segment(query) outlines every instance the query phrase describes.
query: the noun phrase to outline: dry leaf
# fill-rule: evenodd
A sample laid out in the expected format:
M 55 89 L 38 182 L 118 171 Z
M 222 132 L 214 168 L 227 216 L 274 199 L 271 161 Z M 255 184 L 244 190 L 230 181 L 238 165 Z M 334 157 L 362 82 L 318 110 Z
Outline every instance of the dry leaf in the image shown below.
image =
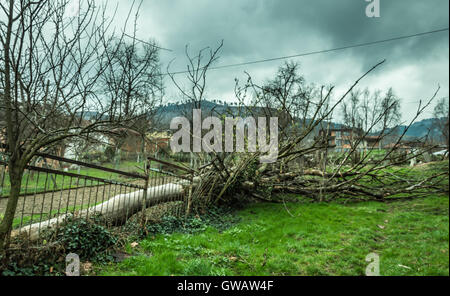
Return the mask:
M 412 268 L 404 265 L 398 264 L 398 266 L 403 268 L 410 269 Z
M 134 248 L 140 244 L 137 242 L 132 242 L 131 245 L 132 248 Z
M 384 229 L 386 227 L 382 225 L 378 225 L 378 226 L 380 229 Z
M 90 272 L 92 269 L 92 263 L 88 262 L 84 263 L 83 264 L 83 270 L 86 272 Z

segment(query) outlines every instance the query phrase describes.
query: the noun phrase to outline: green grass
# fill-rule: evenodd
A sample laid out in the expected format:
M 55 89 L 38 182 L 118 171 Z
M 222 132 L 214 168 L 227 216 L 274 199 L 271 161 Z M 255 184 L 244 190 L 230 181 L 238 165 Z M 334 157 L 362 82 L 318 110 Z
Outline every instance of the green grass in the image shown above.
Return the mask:
M 26 172 L 22 178 L 21 194 L 30 193 L 38 193 L 53 190 L 57 190 L 73 188 L 94 186 L 98 184 L 98 181 L 85 180 L 81 179 L 77 181 L 76 178 L 64 177 L 61 175 L 47 175 L 44 173 L 33 172 L 33 174 Z M 124 182 L 131 182 L 137 180 L 126 176 L 90 168 L 83 168 L 79 170 L 70 170 L 67 172 L 78 174 L 85 176 L 89 176 L 103 179 Z M 143 174 L 143 163 L 139 163 L 131 161 L 122 161 L 117 165 L 110 163 L 102 164 L 101 166 L 127 172 L 131 172 Z M 9 195 L 11 186 L 8 172 L 3 175 L 0 171 L 0 184 L 3 183 L 3 187 L 0 187 L 0 197 Z M 150 178 L 158 178 L 165 175 L 151 171 L 150 174 Z M 185 163 L 171 161 L 174 162 L 172 163 L 186 165 Z M 152 167 L 158 168 L 159 166 L 153 162 Z M 181 172 L 177 171 L 177 173 L 185 173 Z
M 139 242 L 139 246 L 135 248 L 126 248 L 133 256 L 120 263 L 97 266 L 97 274 L 104 275 L 364 275 L 367 263 L 365 259 L 368 254 L 374 252 L 380 256 L 380 275 L 449 275 L 449 196 L 431 196 L 427 198 L 388 203 L 366 202 L 350 204 L 327 203 L 309 204 L 287 204 L 288 213 L 283 204 L 253 204 L 236 214 L 241 218 L 239 223 L 222 232 L 210 226 L 203 232 L 193 234 L 179 233 L 151 236 Z
M 67 213 L 73 213 L 80 210 L 88 208 L 94 205 L 78 205 L 76 206 L 71 206 L 62 208 L 58 210 L 52 210 L 49 215 L 49 213 L 36 214 L 32 215 L 24 215 L 23 217 L 19 218 L 14 218 L 13 221 L 12 228 L 15 229 L 19 228 L 20 226 L 24 226 L 35 223 L 41 222 Z M 2 218 L 3 220 L 3 216 L 1 213 L 0 215 L 0 222 Z M 98 204 L 102 202 L 97 202 L 97 204 Z
M 96 186 L 98 181 L 84 180 L 81 179 L 77 181 L 76 178 L 64 177 L 61 175 L 48 174 L 44 173 L 33 172 L 33 174 L 26 172 L 22 178 L 21 193 L 37 193 L 52 190 L 57 190 L 81 187 Z M 78 174 L 85 176 L 89 176 L 103 179 L 127 182 L 135 180 L 128 177 L 96 169 L 88 168 L 83 168 L 79 170 L 70 170 L 67 172 Z M 117 167 L 113 164 L 104 164 L 103 167 L 113 168 L 128 172 L 140 172 L 138 167 L 142 167 L 142 163 L 126 161 L 127 162 L 121 162 Z M 0 173 L 0 185 L 3 180 L 3 187 L 0 192 L 0 196 L 5 196 L 9 195 L 11 185 L 10 187 L 9 173 L 5 173 L 3 177 Z

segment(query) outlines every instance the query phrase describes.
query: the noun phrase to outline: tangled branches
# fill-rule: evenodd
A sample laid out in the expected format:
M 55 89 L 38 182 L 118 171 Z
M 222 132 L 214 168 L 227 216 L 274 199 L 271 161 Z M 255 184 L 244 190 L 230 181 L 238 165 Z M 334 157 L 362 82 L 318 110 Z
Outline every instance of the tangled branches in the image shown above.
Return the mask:
M 377 64 L 364 74 L 337 100 L 332 101 L 333 87 L 316 87 L 305 83 L 303 78 L 297 74 L 297 64 L 287 64 L 282 67 L 274 80 L 261 87 L 253 83 L 249 75 L 245 86 L 236 85 L 235 93 L 240 102 L 239 107 L 228 111 L 235 116 L 271 117 L 275 116 L 279 118 L 279 127 L 278 158 L 273 164 L 259 163 L 260 152 L 249 152 L 241 153 L 233 152 L 223 153 L 215 152 L 211 162 L 197 169 L 197 174 L 191 200 L 195 206 L 204 206 L 213 203 L 241 201 L 249 197 L 267 201 L 277 201 L 277 193 L 295 193 L 309 198 L 313 201 L 350 200 L 374 200 L 383 201 L 402 197 L 411 198 L 433 193 L 448 192 L 448 166 L 436 164 L 427 166 L 413 167 L 417 159 L 434 151 L 438 147 L 427 142 L 427 138 L 422 139 L 420 147 L 407 150 L 403 147 L 406 132 L 434 99 L 438 91 L 424 104 L 419 104 L 416 114 L 409 124 L 399 132 L 396 128 L 399 124 L 399 101 L 390 89 L 382 99 L 377 91 L 376 96 L 381 99 L 381 103 L 370 106 L 365 99 L 360 107 L 358 96 L 362 93 L 355 89 L 358 82 L 384 62 Z M 338 106 L 347 106 L 344 111 L 344 123 L 338 127 L 331 122 Z M 335 131 L 347 131 L 345 149 L 336 149 Z M 391 144 L 382 149 L 381 144 Z M 375 139 L 372 143 L 367 139 Z

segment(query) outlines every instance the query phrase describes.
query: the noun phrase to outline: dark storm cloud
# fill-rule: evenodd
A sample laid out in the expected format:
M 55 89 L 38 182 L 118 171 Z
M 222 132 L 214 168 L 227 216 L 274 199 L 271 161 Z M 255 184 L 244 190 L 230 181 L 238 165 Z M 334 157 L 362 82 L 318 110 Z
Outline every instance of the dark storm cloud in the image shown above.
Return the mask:
M 298 28 L 303 28 L 306 33 L 315 31 L 322 36 L 330 38 L 333 46 L 340 46 L 351 44 L 367 42 L 416 33 L 444 27 L 448 27 L 448 10 L 449 2 L 445 0 L 419 1 L 380 0 L 381 10 L 381 18 L 369 18 L 363 13 L 368 2 L 355 0 L 344 0 L 336 1 L 318 0 L 310 1 L 306 6 L 305 1 L 290 1 L 289 4 L 279 5 L 278 1 L 273 1 L 269 10 L 273 18 L 280 17 L 291 20 L 291 24 Z M 385 54 L 395 53 L 394 58 L 409 59 L 411 55 L 422 55 L 431 49 L 448 44 L 448 38 L 443 38 L 445 33 L 422 39 L 412 39 L 408 42 L 393 42 L 385 45 L 368 47 L 363 49 L 359 48 L 351 50 L 353 54 L 368 57 Z
M 142 5 L 138 26 L 138 37 L 143 38 L 155 38 L 162 46 L 172 48 L 173 52 L 160 52 L 164 64 L 176 58 L 170 70 L 185 70 L 184 46 L 189 43 L 192 53 L 206 46 L 215 47 L 223 38 L 224 44 L 217 66 L 288 55 L 378 40 L 448 27 L 448 16 L 449 2 L 445 0 L 381 0 L 381 18 L 366 18 L 365 9 L 368 3 L 363 0 L 316 0 L 312 1 L 288 0 L 229 0 L 225 1 L 189 0 L 145 0 Z M 387 63 L 368 80 L 366 86 L 377 88 L 393 87 L 406 102 L 429 96 L 439 82 L 442 86 L 441 95 L 448 96 L 448 32 L 365 47 L 295 59 L 302 64 L 302 70 L 309 82 L 330 83 L 345 87 L 359 75 L 381 59 L 387 59 Z M 261 80 L 270 78 L 282 61 L 273 62 L 213 71 L 209 74 L 209 95 L 222 99 L 231 99 L 235 77 L 241 77 L 244 70 Z M 168 95 L 174 97 L 175 90 L 167 79 Z

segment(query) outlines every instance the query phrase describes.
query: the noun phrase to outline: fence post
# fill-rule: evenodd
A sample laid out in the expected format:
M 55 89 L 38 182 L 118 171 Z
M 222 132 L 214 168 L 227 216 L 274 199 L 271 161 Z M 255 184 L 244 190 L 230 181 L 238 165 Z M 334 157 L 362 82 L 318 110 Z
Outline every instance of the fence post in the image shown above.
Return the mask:
M 146 177 L 145 182 L 145 187 L 143 197 L 142 214 L 141 223 L 141 227 L 145 227 L 145 218 L 146 202 L 148 195 L 148 191 L 150 175 L 150 166 L 151 162 L 147 159 L 145 161 L 145 173 Z
M 187 217 L 189 215 L 191 206 L 192 192 L 194 178 L 194 174 L 192 171 L 190 175 L 191 182 L 189 187 L 188 198 L 186 210 L 186 212 L 185 216 Z

